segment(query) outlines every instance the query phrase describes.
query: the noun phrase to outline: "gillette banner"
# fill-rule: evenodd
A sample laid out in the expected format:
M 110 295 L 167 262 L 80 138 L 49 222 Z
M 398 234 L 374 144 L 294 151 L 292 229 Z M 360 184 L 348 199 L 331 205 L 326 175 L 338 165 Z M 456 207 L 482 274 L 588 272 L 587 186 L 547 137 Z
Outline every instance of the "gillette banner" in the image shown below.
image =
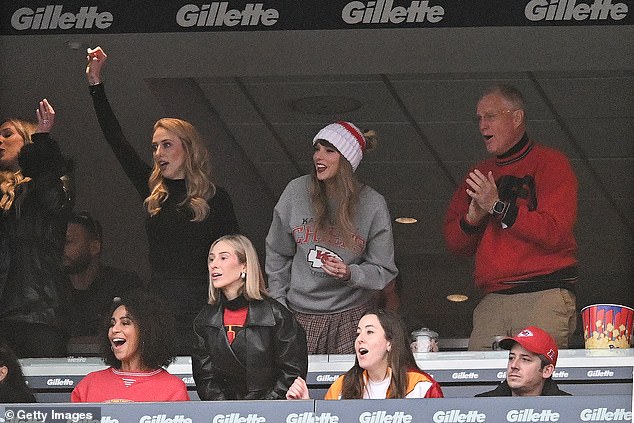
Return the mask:
M 154 33 L 179 32 L 308 30 L 328 30 L 384 28 L 484 27 L 507 26 L 549 26 L 632 25 L 634 21 L 631 11 L 633 0 L 479 0 L 475 1 L 453 0 L 357 0 L 350 1 L 278 0 L 251 1 L 247 0 L 192 2 L 175 0 L 149 1 L 16 1 L 0 1 L 0 35 L 84 33 Z

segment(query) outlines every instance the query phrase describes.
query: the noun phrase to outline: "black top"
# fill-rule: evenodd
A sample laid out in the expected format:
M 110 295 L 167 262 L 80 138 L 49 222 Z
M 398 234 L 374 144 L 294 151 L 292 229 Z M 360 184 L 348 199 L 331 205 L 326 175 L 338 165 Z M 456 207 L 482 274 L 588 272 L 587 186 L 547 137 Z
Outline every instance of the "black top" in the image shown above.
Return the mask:
M 572 395 L 564 391 L 560 390 L 556 383 L 551 378 L 547 378 L 545 382 L 540 396 L 568 396 Z M 490 397 L 513 396 L 510 388 L 505 380 L 498 385 L 494 390 L 489 391 L 479 394 L 475 395 L 475 397 Z
M 239 229 L 229 194 L 222 187 L 216 187 L 216 195 L 208 201 L 210 208 L 210 214 L 206 219 L 200 222 L 191 222 L 192 214 L 190 210 L 177 205 L 186 198 L 186 187 L 185 180 L 164 180 L 170 195 L 162 204 L 161 211 L 154 216 L 148 218 L 146 222 L 146 229 L 148 238 L 150 262 L 154 275 L 174 277 L 208 278 L 208 270 L 207 265 L 209 250 L 212 242 L 225 234 L 238 233 Z
M 177 206 L 186 196 L 186 184 L 184 180 L 174 180 L 164 179 L 169 193 L 168 198 L 162 203 L 160 213 L 147 217 L 146 228 L 149 245 L 149 258 L 153 275 L 153 281 L 174 278 L 189 278 L 204 279 L 205 291 L 207 282 L 207 258 L 210 244 L 221 236 L 239 232 L 238 224 L 230 197 L 223 188 L 216 186 L 216 195 L 208 201 L 210 213 L 206 219 L 200 222 L 191 222 L 191 209 Z M 152 168 L 142 160 L 126 139 L 106 97 L 103 84 L 90 86 L 90 91 L 97 116 L 103 133 L 125 172 L 143 199 L 149 195 L 148 181 Z

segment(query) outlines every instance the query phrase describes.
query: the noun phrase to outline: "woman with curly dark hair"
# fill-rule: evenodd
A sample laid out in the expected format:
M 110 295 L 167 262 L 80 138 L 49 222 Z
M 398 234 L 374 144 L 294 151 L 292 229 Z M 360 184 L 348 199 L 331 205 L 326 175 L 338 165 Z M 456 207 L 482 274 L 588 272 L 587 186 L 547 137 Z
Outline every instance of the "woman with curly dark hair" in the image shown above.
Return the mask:
M 111 318 L 102 340 L 102 358 L 109 368 L 99 371 L 91 372 L 76 386 L 71 395 L 71 402 L 180 401 L 189 400 L 186 386 L 181 379 L 168 373 L 165 369 L 175 358 L 174 331 L 174 317 L 165 312 L 165 305 L 158 297 L 141 290 L 133 290 L 122 298 L 115 298 L 111 310 Z
M 5 343 L 0 343 L 0 403 L 34 403 L 36 400 L 25 381 L 21 367 L 15 354 Z

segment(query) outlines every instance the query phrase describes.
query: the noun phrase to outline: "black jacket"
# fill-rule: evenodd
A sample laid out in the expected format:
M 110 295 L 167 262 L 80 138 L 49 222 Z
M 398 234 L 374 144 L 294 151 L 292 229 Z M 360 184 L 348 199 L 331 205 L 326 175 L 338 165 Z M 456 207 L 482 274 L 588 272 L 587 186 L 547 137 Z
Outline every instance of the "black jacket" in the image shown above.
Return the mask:
M 505 380 L 501 383 L 493 390 L 479 394 L 475 395 L 477 397 L 490 397 L 513 396 L 510 388 Z M 541 396 L 569 396 L 572 395 L 564 391 L 560 390 L 556 383 L 551 379 L 553 378 L 548 378 L 545 382 L 542 391 Z
M 24 145 L 19 156 L 19 162 L 23 175 L 32 179 L 17 187 L 14 201 L 10 209 L 5 213 L 0 212 L 0 321 L 15 321 L 56 325 L 58 317 L 59 295 L 58 290 L 63 278 L 61 259 L 65 242 L 67 217 L 70 210 L 71 200 L 65 191 L 61 179 L 64 169 L 64 162 L 57 143 L 45 133 L 32 134 L 32 144 Z
M 305 378 L 307 371 L 307 351 L 305 333 L 290 311 L 274 299 L 266 298 L 262 300 L 249 301 L 245 325 L 230 346 L 223 324 L 224 307 L 221 301 L 214 305 L 206 305 L 193 322 L 197 343 L 192 359 L 193 374 L 200 400 L 269 399 L 284 399 L 288 388 L 298 376 Z

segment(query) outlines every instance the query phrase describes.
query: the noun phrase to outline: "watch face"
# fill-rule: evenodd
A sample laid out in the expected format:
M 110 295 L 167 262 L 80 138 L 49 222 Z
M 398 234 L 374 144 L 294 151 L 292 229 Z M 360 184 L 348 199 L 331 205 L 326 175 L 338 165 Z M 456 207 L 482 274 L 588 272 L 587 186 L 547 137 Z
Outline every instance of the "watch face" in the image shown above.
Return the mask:
M 504 211 L 505 205 L 502 201 L 496 201 L 493 208 L 494 212 L 500 214 Z

